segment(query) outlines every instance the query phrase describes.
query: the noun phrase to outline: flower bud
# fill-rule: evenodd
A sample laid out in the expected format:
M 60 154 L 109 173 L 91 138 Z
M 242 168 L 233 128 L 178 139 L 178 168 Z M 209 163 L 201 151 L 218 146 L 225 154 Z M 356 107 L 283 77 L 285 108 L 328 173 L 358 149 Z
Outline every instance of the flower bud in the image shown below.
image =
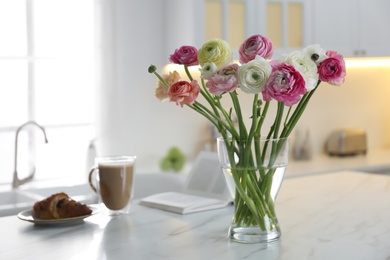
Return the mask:
M 156 66 L 152 65 L 150 65 L 148 69 L 149 74 L 150 73 L 154 73 L 157 69 Z

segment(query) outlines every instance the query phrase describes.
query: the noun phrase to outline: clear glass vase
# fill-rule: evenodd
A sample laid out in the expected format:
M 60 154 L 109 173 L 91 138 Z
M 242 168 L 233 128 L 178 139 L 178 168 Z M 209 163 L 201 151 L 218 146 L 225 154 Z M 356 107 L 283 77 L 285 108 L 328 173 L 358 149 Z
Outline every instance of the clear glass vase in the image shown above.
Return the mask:
M 232 223 L 229 230 L 229 236 L 234 241 L 244 243 L 265 243 L 278 240 L 281 234 L 281 230 L 278 221 L 275 210 L 275 200 L 283 180 L 285 169 L 288 163 L 289 151 L 289 142 L 288 138 L 273 139 L 267 139 L 255 138 L 250 141 L 246 140 L 236 140 L 229 138 L 224 139 L 222 137 L 217 139 L 217 143 L 219 159 L 231 194 L 234 199 L 235 211 Z

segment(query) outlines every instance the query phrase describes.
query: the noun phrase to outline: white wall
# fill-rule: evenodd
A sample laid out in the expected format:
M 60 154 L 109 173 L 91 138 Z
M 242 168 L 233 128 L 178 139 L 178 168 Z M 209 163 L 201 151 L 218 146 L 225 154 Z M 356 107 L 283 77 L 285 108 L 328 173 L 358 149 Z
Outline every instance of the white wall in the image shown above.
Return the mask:
M 323 84 L 317 91 L 300 123 L 300 127 L 309 127 L 312 134 L 313 145 L 317 153 L 322 151 L 325 140 L 330 132 L 341 127 L 356 127 L 365 129 L 367 132 L 369 149 L 373 149 L 386 147 L 390 147 L 390 80 L 387 76 L 390 72 L 390 66 L 384 67 L 361 67 L 347 68 L 347 75 L 345 83 L 339 87 Z
M 130 1 L 102 1 L 97 9 L 104 28 L 98 34 L 99 42 L 98 47 L 102 51 L 101 62 L 102 66 L 98 74 L 99 89 L 97 111 L 97 137 L 98 155 L 137 154 L 139 167 L 148 166 L 153 166 L 171 146 L 176 145 L 191 156 L 194 152 L 193 146 L 199 138 L 199 121 L 204 120 L 199 116 L 187 113 L 186 109 L 179 108 L 172 104 L 161 104 L 154 96 L 154 89 L 157 81 L 155 77 L 147 72 L 149 65 L 154 64 L 160 68 L 167 63 L 169 54 L 166 50 L 167 44 L 172 45 L 173 39 L 165 40 L 167 31 L 180 35 L 187 41 L 179 44 L 189 44 L 191 34 L 183 34 L 186 14 L 176 14 L 172 5 L 165 6 L 165 1 L 144 0 Z M 171 17 L 168 22 L 164 16 L 164 10 L 170 12 L 178 18 L 176 27 Z M 188 26 L 191 32 L 191 22 Z M 169 23 L 169 28 L 164 25 Z
M 157 167 L 157 162 L 171 146 L 175 145 L 181 148 L 190 159 L 194 158 L 202 145 L 208 126 L 207 121 L 187 108 L 181 108 L 171 103 L 160 103 L 154 96 L 154 89 L 157 81 L 155 77 L 147 72 L 148 66 L 153 63 L 162 71 L 162 65 L 168 61 L 168 57 L 175 47 L 197 41 L 191 34 L 197 18 L 191 12 L 191 1 L 182 1 L 126 0 L 108 1 L 102 0 L 103 10 L 102 16 L 105 27 L 100 36 L 101 42 L 98 47 L 105 52 L 101 57 L 102 65 L 98 78 L 100 85 L 97 113 L 97 121 L 98 155 L 133 154 L 138 155 L 138 168 Z M 331 131 L 340 127 L 358 127 L 367 129 L 369 140 L 369 147 L 374 148 L 390 145 L 390 101 L 390 84 L 387 76 L 390 72 L 390 67 L 384 68 L 360 68 L 348 69 L 346 83 L 339 88 L 323 84 L 317 92 L 298 126 L 301 130 L 309 127 L 315 153 L 320 153 L 327 136 Z M 183 9 L 183 2 L 189 5 L 184 12 L 175 13 L 175 6 Z M 164 12 L 170 11 L 170 18 L 166 19 Z

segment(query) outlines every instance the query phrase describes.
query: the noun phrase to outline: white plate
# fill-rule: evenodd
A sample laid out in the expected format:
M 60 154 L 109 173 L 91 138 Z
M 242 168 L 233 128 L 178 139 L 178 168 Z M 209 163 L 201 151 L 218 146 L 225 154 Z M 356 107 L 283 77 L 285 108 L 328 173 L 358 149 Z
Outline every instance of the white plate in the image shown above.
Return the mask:
M 78 223 L 82 221 L 86 218 L 91 216 L 97 214 L 99 211 L 98 207 L 97 207 L 89 205 L 87 206 L 92 210 L 92 214 L 75 217 L 70 218 L 54 219 L 43 219 L 35 218 L 32 214 L 32 209 L 28 209 L 21 212 L 17 215 L 18 218 L 24 221 L 26 221 L 31 222 L 35 224 L 46 225 L 50 225 L 57 224 L 55 225 L 62 224 L 74 224 Z

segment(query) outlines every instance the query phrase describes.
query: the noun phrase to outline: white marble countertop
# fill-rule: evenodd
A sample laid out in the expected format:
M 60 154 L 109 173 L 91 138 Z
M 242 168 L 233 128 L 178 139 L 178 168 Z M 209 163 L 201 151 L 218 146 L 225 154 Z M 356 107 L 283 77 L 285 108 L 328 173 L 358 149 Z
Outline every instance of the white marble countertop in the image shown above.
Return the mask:
M 287 178 L 291 178 L 330 172 L 350 170 L 356 171 L 375 172 L 385 172 L 390 173 L 390 148 L 370 149 L 366 154 L 362 154 L 350 156 L 330 156 L 324 153 L 314 155 L 310 160 L 295 160 L 290 158 L 285 177 Z
M 39 226 L 19 220 L 16 216 L 0 218 L 0 259 L 149 259 L 296 259 L 355 259 L 390 259 L 390 176 L 355 172 L 338 172 L 324 174 L 286 179 L 283 184 L 277 201 L 276 208 L 283 234 L 280 241 L 266 245 L 256 244 L 252 245 L 230 242 L 227 236 L 227 231 L 233 212 L 233 207 L 187 215 L 181 215 L 141 206 L 134 200 L 131 215 L 111 218 L 98 214 L 88 218 L 82 224 L 63 226 Z

